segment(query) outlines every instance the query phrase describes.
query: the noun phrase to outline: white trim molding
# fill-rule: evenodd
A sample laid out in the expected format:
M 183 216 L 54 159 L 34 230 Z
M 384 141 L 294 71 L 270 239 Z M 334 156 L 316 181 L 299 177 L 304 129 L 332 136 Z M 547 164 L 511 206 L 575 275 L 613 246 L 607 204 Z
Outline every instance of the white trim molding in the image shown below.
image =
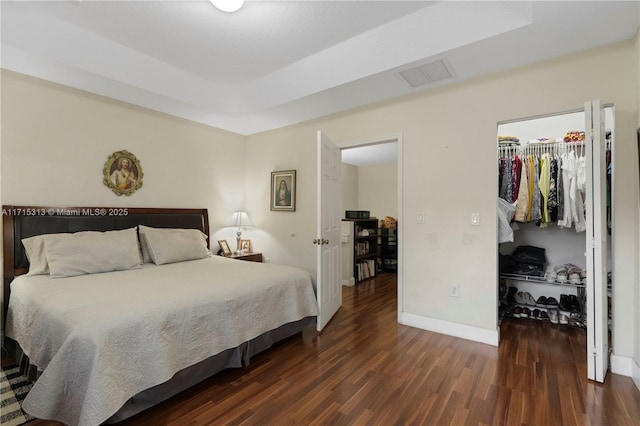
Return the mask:
M 635 363 L 635 368 L 638 368 L 633 359 L 629 357 L 611 354 L 610 361 L 610 371 L 615 374 L 624 375 L 622 376 L 632 377 Z M 638 383 L 635 384 L 638 385 Z
M 612 354 L 610 360 L 610 364 L 611 372 L 617 374 L 629 377 L 631 377 L 639 391 L 640 389 L 640 366 L 633 358 L 629 357 Z
M 639 391 L 640 389 L 640 365 L 634 360 L 632 360 L 632 378 Z
M 355 278 L 353 277 L 351 277 L 347 279 L 342 279 L 342 286 L 353 287 L 355 284 Z
M 410 326 L 434 332 L 464 339 L 478 342 L 494 346 L 498 346 L 499 340 L 499 328 L 492 330 L 475 327 L 443 320 L 425 317 L 413 314 L 405 313 L 399 314 L 399 322 L 404 325 Z

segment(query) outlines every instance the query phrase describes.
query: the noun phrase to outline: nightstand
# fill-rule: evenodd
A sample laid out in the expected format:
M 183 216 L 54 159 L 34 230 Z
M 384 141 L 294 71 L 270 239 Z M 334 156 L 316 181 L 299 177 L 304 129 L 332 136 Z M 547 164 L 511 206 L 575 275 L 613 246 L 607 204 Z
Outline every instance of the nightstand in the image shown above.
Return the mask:
M 246 261 L 259 262 L 263 262 L 263 258 L 262 253 L 246 253 L 244 254 L 233 254 L 229 256 L 226 256 L 229 258 L 241 260 Z

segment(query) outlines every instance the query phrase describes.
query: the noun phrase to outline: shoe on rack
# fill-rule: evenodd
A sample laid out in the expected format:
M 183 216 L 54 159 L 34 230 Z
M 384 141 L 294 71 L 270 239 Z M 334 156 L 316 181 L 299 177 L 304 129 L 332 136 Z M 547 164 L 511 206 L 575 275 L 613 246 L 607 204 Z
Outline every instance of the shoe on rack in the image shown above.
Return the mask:
M 545 296 L 541 296 L 537 299 L 536 304 L 536 306 L 541 307 L 546 307 L 548 303 L 547 304 L 547 299 Z
M 531 314 L 531 312 L 529 308 L 524 307 L 522 309 L 520 317 L 523 318 L 529 318 Z
M 567 269 L 567 273 L 569 282 L 573 284 L 580 284 L 581 282 L 581 277 L 582 269 L 579 267 L 573 264 L 569 264 L 564 265 Z
M 515 301 L 514 295 L 515 297 L 515 295 L 518 291 L 517 287 L 509 287 L 507 293 L 506 297 L 506 301 L 509 303 L 514 303 Z
M 557 310 L 549 310 L 548 312 L 548 316 L 551 323 L 556 324 L 560 323 L 559 322 L 559 314 Z
M 574 272 L 569 274 L 569 282 L 572 284 L 581 284 L 582 282 L 582 280 L 579 273 Z
M 558 306 L 560 310 L 570 312 L 571 310 L 571 303 L 569 297 L 569 295 L 565 294 L 561 294 L 560 297 L 560 301 Z
M 517 318 L 521 318 L 522 308 L 518 306 L 519 307 L 515 307 L 515 309 L 513 311 L 513 316 Z
M 557 281 L 561 283 L 566 283 L 568 278 L 567 269 L 564 265 L 559 265 L 561 266 L 556 266 L 554 269 L 557 275 Z
M 552 307 L 556 307 L 558 306 L 558 302 L 554 297 L 551 297 L 547 298 L 547 306 Z
M 549 321 L 550 319 L 549 315 L 548 315 L 547 311 L 541 310 L 540 312 L 540 316 L 539 318 L 540 320 Z
M 533 309 L 531 312 L 531 318 L 536 320 L 540 320 L 541 319 L 540 316 L 541 311 L 538 309 Z
M 525 305 L 527 304 L 526 298 L 523 292 L 517 292 L 514 297 L 515 302 L 516 304 Z
M 569 323 L 569 317 L 566 315 L 561 313 L 558 317 L 559 319 L 559 324 L 566 325 Z
M 527 305 L 534 306 L 536 306 L 536 302 L 532 295 L 530 293 L 526 292 L 525 291 L 524 296 L 525 300 Z
M 570 311 L 570 312 L 575 313 L 579 313 L 581 312 L 581 308 L 578 300 L 576 295 L 569 295 Z
M 556 282 L 557 278 L 557 274 L 555 270 L 552 268 L 550 267 L 546 269 L 545 275 L 546 281 L 551 283 Z
M 576 327 L 577 327 L 581 326 L 580 319 L 581 321 L 580 315 L 577 313 L 571 313 L 569 317 L 569 325 Z

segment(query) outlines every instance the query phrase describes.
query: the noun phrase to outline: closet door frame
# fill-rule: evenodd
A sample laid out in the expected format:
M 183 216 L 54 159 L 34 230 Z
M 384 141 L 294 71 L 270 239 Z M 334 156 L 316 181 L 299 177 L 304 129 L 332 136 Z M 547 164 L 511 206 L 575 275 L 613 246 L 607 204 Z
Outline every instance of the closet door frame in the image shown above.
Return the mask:
M 585 245 L 586 269 L 587 276 L 585 301 L 587 337 L 586 347 L 588 379 L 604 383 L 609 365 L 607 263 L 608 248 L 606 200 L 606 177 L 605 134 L 604 127 L 605 115 L 604 108 L 611 108 L 614 113 L 613 104 L 601 105 L 599 99 L 585 102 L 584 109 L 507 121 L 498 123 L 498 125 L 580 112 L 584 112 L 585 122 L 585 140 L 584 144 L 586 177 L 585 200 L 585 222 L 586 226 Z M 611 124 L 611 131 L 614 132 L 615 118 Z M 613 187 L 610 199 L 614 199 Z M 615 259 L 615 252 L 610 257 Z
M 600 382 L 604 382 L 608 368 L 608 354 L 609 350 L 608 339 L 607 256 L 606 196 L 606 162 L 604 140 L 604 110 L 599 100 L 585 101 L 585 118 L 586 176 L 587 181 L 586 196 L 586 239 L 587 281 L 586 285 L 587 297 L 586 307 L 587 313 L 587 343 L 588 379 Z

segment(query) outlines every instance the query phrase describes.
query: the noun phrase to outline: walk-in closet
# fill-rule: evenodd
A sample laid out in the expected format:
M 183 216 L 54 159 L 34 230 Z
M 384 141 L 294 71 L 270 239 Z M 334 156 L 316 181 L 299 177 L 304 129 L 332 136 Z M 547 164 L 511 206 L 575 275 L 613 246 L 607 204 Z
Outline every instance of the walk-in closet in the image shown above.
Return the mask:
M 589 378 L 603 382 L 607 372 L 611 327 L 609 307 L 611 294 L 611 230 L 613 225 L 611 212 L 614 136 L 614 110 L 613 106 L 601 107 L 598 101 L 586 102 L 584 110 L 533 118 L 520 119 L 498 124 L 498 152 L 497 167 L 498 179 L 499 323 L 506 317 L 549 324 L 553 327 L 575 327 L 588 334 L 585 354 L 589 354 Z

